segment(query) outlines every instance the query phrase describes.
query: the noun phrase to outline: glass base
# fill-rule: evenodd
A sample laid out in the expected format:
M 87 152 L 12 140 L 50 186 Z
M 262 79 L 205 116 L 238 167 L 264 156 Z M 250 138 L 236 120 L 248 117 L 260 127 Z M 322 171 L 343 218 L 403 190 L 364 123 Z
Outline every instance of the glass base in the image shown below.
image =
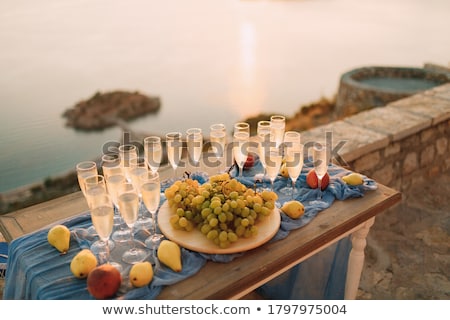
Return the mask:
M 164 236 L 161 234 L 152 234 L 152 235 L 148 237 L 145 241 L 145 246 L 148 248 L 152 249 L 156 247 L 160 242 Z
M 116 242 L 124 242 L 129 240 L 130 238 L 130 230 L 128 229 L 123 229 L 125 230 L 119 229 L 115 231 L 114 231 L 111 236 L 111 239 Z
M 144 261 L 150 254 L 151 253 L 147 250 L 138 248 L 133 248 L 124 252 L 122 259 L 125 262 L 129 264 L 136 264 L 136 263 Z
M 106 243 L 100 240 L 96 240 L 98 241 L 93 242 L 91 246 L 90 245 L 90 250 L 96 255 L 98 255 L 107 252 Z M 111 252 L 115 247 L 115 245 L 113 241 L 108 241 L 109 247 L 109 252 Z
M 134 227 L 138 230 L 151 230 L 153 223 L 153 219 L 149 217 L 142 217 L 144 218 L 139 218 L 136 222 Z

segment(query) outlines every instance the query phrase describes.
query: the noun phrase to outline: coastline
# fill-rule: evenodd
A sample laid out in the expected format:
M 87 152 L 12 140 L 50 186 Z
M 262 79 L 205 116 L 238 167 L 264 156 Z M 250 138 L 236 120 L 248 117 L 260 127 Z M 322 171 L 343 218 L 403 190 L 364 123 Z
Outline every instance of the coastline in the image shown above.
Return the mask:
M 75 170 L 69 170 L 69 171 L 59 175 L 48 177 L 42 181 L 26 185 L 4 192 L 0 193 L 0 215 L 14 211 L 72 193 L 80 190 L 78 184 L 77 174 Z M 292 116 L 286 115 L 286 130 L 295 130 L 299 131 L 306 130 L 319 125 L 325 124 L 335 119 L 334 111 L 335 103 L 335 97 L 331 98 L 322 97 L 316 101 L 299 107 L 297 111 Z M 257 116 L 248 118 L 243 120 L 249 122 L 252 128 L 256 128 L 256 125 L 259 120 L 266 120 L 273 114 L 261 114 Z M 91 159 L 100 165 L 101 154 L 97 159 Z

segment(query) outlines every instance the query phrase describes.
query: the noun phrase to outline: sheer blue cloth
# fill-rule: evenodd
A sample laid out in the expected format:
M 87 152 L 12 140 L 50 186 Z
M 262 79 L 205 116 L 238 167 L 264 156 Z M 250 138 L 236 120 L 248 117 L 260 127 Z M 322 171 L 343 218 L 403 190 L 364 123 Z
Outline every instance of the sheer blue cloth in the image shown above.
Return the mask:
M 69 253 L 62 255 L 49 245 L 47 239 L 48 228 L 26 235 L 14 240 L 10 243 L 3 299 L 93 299 L 86 289 L 86 279 L 78 279 L 73 276 L 69 267 L 71 259 L 83 248 L 88 248 L 98 237 L 90 231 L 91 221 L 89 212 L 62 222 L 71 229 L 71 243 Z M 257 290 L 268 299 L 342 299 L 345 285 L 345 277 L 350 243 L 347 237 L 297 266 Z M 305 215 L 299 219 L 291 219 L 281 211 L 281 222 L 279 230 L 270 241 L 278 241 L 285 238 L 293 230 L 305 226 L 321 211 L 331 206 L 335 200 L 343 200 L 354 197 L 362 197 L 366 191 L 377 189 L 376 182 L 364 176 L 364 185 L 348 186 L 339 178 L 349 173 L 349 171 L 334 165 L 329 165 L 330 184 L 323 193 L 321 203 L 315 203 L 318 190 L 307 187 L 306 174 L 313 166 L 307 161 L 296 184 L 297 192 L 294 197 L 305 205 Z M 173 284 L 197 273 L 208 260 L 226 263 L 246 253 L 222 255 L 201 254 L 182 248 L 183 271 L 176 273 L 154 259 L 157 249 L 150 251 L 149 260 L 154 261 L 154 278 L 148 287 L 134 288 L 124 285 L 119 290 L 116 299 L 155 299 L 164 287 Z M 269 181 L 254 180 L 256 175 L 262 172 L 261 164 L 257 162 L 253 168 L 245 171 L 240 181 L 249 187 L 261 188 L 264 184 L 269 187 Z M 278 203 L 279 207 L 293 196 L 280 193 L 281 188 L 292 183 L 286 178 L 278 176 L 273 188 L 279 195 Z M 202 183 L 209 179 L 205 173 L 195 173 L 190 176 Z M 113 260 L 118 262 L 117 255 L 121 252 L 117 247 L 110 252 Z M 144 232 L 137 232 L 135 238 L 142 241 L 149 235 Z M 122 263 L 124 277 L 131 266 Z M 230 173 L 234 178 L 237 174 L 236 168 L 231 168 Z M 170 184 L 162 184 L 163 190 Z M 166 201 L 163 195 L 161 203 Z M 140 210 L 145 210 L 142 206 Z

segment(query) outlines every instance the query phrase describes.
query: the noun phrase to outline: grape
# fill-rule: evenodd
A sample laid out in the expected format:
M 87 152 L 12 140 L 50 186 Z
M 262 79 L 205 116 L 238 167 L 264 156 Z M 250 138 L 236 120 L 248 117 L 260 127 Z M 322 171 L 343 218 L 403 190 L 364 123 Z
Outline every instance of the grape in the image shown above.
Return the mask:
M 190 179 L 178 180 L 164 191 L 173 214 L 169 220 L 172 227 L 178 230 L 190 231 L 196 228 L 218 247 L 227 248 L 241 238 L 247 238 L 257 235 L 258 231 L 257 225 L 260 217 L 268 216 L 274 210 L 277 194 L 271 191 L 256 192 L 252 189 L 247 187 L 235 179 L 231 179 L 228 173 L 212 176 L 208 181 L 201 185 L 195 180 Z

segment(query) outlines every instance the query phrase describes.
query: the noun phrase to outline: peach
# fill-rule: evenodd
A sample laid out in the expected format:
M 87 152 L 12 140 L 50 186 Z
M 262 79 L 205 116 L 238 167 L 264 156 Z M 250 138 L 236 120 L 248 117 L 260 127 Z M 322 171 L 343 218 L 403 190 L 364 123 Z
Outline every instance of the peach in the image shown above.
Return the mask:
M 316 173 L 314 169 L 311 169 L 308 173 L 306 177 L 306 181 L 309 187 L 313 189 L 318 188 L 318 179 Z M 322 179 L 321 185 L 321 189 L 322 191 L 326 189 L 329 184 L 329 182 L 330 178 L 328 173 L 326 173 L 324 177 Z
M 95 268 L 89 272 L 87 279 L 87 288 L 89 292 L 94 298 L 99 299 L 107 299 L 113 297 L 116 293 L 121 285 L 122 279 L 120 272 L 113 266 L 109 264 L 104 264 Z

